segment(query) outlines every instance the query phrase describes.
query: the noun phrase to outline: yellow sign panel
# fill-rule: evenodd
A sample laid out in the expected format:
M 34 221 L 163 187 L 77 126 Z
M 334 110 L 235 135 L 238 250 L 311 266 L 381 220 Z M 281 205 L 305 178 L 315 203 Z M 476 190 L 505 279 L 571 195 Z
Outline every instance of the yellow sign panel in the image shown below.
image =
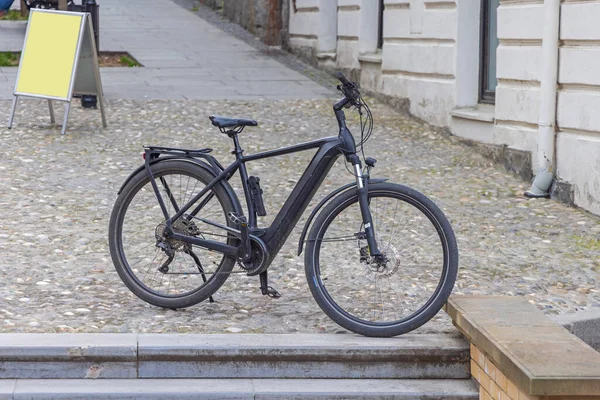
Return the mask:
M 33 11 L 30 16 L 25 45 L 21 58 L 17 85 L 15 95 L 29 95 L 70 101 L 72 93 L 72 82 L 81 33 L 81 29 L 85 14 L 40 12 Z
M 20 63 L 8 127 L 12 128 L 18 97 L 34 97 L 47 99 L 52 123 L 55 123 L 52 100 L 67 101 L 61 133 L 65 133 L 69 115 L 71 101 L 74 93 L 98 96 L 98 102 L 101 113 L 103 126 L 107 126 L 104 108 L 102 87 L 92 23 L 90 14 L 48 10 L 35 10 L 31 12 Z

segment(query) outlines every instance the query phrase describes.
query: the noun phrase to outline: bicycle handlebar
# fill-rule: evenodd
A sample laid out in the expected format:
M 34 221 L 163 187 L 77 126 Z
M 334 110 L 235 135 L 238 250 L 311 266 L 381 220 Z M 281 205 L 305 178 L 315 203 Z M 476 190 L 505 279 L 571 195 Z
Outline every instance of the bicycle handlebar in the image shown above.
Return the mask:
M 337 72 L 336 75 L 337 79 L 345 86 L 353 86 L 351 82 L 349 82 L 342 72 Z
M 354 83 L 349 81 L 342 72 L 337 72 L 335 75 L 338 80 L 342 83 L 342 85 L 338 85 L 338 89 L 343 93 L 345 97 L 340 102 L 336 103 L 336 106 L 340 106 L 339 108 L 345 107 L 349 107 L 353 105 L 358 107 L 361 104 L 359 100 L 361 96 L 358 86 Z

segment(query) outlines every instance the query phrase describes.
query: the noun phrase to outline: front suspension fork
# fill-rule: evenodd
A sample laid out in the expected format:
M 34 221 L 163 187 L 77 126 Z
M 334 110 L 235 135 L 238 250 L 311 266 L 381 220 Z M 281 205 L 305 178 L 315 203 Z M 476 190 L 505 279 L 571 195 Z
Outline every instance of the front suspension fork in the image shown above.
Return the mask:
M 380 257 L 382 254 L 379 249 L 376 242 L 374 228 L 372 221 L 372 216 L 370 211 L 368 195 L 368 179 L 364 179 L 362 172 L 362 167 L 359 159 L 353 160 L 353 165 L 357 186 L 359 202 L 363 222 L 365 229 L 366 238 L 369 248 L 369 252 L 372 257 Z

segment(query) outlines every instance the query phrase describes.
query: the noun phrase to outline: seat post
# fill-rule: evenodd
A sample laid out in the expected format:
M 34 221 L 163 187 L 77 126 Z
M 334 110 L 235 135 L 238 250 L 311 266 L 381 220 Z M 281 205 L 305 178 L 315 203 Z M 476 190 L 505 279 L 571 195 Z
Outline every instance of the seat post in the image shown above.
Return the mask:
M 240 145 L 238 137 L 238 132 L 235 130 L 229 130 L 226 132 L 229 137 L 233 139 L 234 145 L 234 150 L 233 152 L 238 160 L 242 157 L 243 153 L 243 150 Z

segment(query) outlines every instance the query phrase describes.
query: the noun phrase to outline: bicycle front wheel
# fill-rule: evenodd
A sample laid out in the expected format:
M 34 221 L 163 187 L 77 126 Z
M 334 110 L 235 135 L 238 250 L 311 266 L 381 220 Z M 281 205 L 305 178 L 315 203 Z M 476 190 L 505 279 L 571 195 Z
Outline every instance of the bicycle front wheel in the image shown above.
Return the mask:
M 456 279 L 458 264 L 458 250 L 454 234 L 450 224 L 440 209 L 430 200 L 422 194 L 405 186 L 388 183 L 370 184 L 368 197 L 377 244 L 384 257 L 382 262 L 370 257 L 359 205 L 357 192 L 353 190 L 343 193 L 330 202 L 319 215 L 310 231 L 305 256 L 305 267 L 308 284 L 313 296 L 323 311 L 334 321 L 346 329 L 365 336 L 388 337 L 403 334 L 415 329 L 430 320 L 441 308 L 448 298 Z

